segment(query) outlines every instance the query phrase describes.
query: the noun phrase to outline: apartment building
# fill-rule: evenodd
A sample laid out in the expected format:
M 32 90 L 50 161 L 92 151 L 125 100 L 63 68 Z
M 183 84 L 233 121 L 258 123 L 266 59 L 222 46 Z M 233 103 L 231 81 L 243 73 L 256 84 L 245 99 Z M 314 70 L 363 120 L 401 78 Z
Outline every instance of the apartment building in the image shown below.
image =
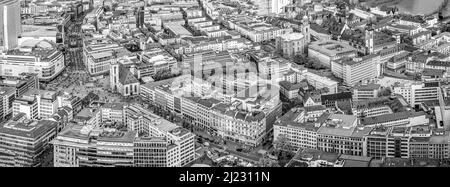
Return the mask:
M 193 96 L 189 88 L 189 83 L 184 82 L 182 87 L 178 87 L 182 84 L 176 83 L 172 83 L 158 86 L 154 88 L 154 100 L 151 102 L 172 113 L 182 116 L 193 125 L 204 129 L 221 138 L 251 146 L 257 146 L 266 138 L 268 133 L 272 130 L 276 117 L 281 115 L 281 104 L 279 100 L 279 88 L 275 85 L 255 85 L 241 91 L 235 96 L 231 96 L 229 100 L 220 100 L 209 95 L 199 96 Z M 187 93 L 182 89 L 188 89 Z

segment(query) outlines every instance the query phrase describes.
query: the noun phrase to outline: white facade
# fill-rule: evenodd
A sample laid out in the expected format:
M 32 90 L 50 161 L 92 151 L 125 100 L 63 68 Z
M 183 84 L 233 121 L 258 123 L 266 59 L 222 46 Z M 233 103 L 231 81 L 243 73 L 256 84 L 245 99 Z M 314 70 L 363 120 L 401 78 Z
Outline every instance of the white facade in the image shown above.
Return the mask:
M 37 73 L 40 81 L 48 81 L 53 79 L 63 71 L 65 67 L 63 54 L 59 50 L 53 49 L 44 54 L 46 56 L 40 56 L 42 55 L 41 51 L 28 51 L 20 49 L 16 49 L 1 55 L 0 68 L 0 75 L 13 76 L 18 76 L 22 73 Z
M 423 84 L 422 83 L 419 83 L 415 84 L 406 84 L 396 87 L 394 87 L 393 92 L 393 93 L 402 95 L 408 103 L 412 106 L 416 105 L 414 104 L 419 104 L 424 101 L 437 100 L 438 100 L 438 93 L 439 87 L 435 87 L 433 86 L 427 87 Z
M 0 50 L 7 50 L 12 49 L 18 46 L 18 38 L 21 33 L 21 18 L 20 14 L 21 12 L 20 7 L 19 0 L 4 0 L 0 2 L 0 33 L 2 34 L 0 37 Z

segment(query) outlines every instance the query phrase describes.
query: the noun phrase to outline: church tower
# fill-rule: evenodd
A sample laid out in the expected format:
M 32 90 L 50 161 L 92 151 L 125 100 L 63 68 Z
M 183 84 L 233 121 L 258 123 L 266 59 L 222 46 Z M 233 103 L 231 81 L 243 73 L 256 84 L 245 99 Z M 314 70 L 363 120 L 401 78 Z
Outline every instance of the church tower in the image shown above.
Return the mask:
M 369 54 L 373 54 L 374 52 L 374 31 L 372 27 L 368 27 L 365 32 L 365 39 L 366 53 Z
M 310 43 L 310 30 L 309 19 L 307 15 L 305 15 L 302 20 L 302 33 L 305 37 L 305 43 L 308 44 Z
M 113 92 L 117 92 L 118 91 L 119 75 L 119 63 L 117 62 L 117 58 L 116 51 L 113 51 L 112 60 L 111 58 L 110 73 L 110 87 Z

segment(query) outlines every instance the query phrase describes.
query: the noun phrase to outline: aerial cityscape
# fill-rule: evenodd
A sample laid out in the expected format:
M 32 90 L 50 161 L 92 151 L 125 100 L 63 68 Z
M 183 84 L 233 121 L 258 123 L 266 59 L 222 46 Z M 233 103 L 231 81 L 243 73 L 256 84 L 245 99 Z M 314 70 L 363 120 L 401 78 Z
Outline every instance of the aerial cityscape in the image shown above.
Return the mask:
M 450 167 L 450 0 L 0 0 L 0 167 L 361 167 Z

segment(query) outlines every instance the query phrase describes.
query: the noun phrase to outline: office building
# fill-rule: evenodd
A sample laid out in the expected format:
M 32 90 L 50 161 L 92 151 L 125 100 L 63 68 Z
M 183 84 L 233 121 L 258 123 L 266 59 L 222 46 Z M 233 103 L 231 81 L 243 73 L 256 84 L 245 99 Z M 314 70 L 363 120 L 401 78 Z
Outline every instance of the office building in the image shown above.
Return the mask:
M 343 79 L 343 83 L 347 85 L 352 86 L 358 83 L 376 78 L 381 75 L 380 66 L 380 59 L 378 55 L 367 55 L 369 56 L 341 59 L 336 61 L 332 61 L 331 66 L 332 71 L 334 75 L 338 77 Z
M 317 132 L 317 149 L 323 151 L 344 154 L 358 156 L 366 156 L 366 152 L 364 140 L 364 136 L 370 128 L 366 128 L 357 126 L 358 122 L 357 117 L 351 115 L 333 114 L 329 114 L 329 115 L 319 128 Z
M 412 106 L 414 106 L 423 102 L 430 101 L 438 101 L 438 99 L 440 88 L 440 83 L 438 82 L 426 82 L 422 83 L 411 83 L 401 84 L 393 87 L 393 93 L 398 94 L 403 96 L 408 103 Z
M 37 121 L 33 120 L 16 121 L 10 120 L 0 125 L 0 167 L 33 167 L 40 166 L 43 154 L 49 147 L 49 143 L 56 135 L 56 131 L 57 123 L 52 121 L 46 120 Z

